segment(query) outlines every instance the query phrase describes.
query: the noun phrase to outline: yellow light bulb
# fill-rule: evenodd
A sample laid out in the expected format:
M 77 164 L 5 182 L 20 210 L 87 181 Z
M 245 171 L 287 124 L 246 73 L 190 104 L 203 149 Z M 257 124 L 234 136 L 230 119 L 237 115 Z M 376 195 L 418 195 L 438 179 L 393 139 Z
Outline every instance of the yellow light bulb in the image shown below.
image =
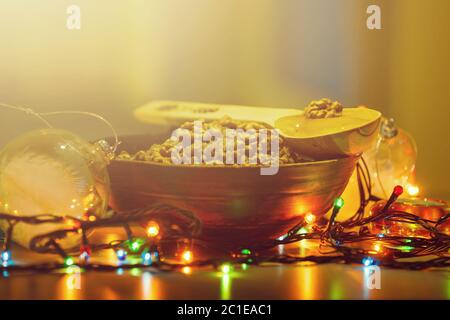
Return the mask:
M 375 243 L 373 247 L 374 251 L 376 251 L 378 253 L 382 251 L 382 245 L 379 243 Z
M 191 267 L 187 266 L 186 266 L 182 268 L 182 273 L 188 275 L 192 273 L 192 271 Z
M 193 255 L 191 251 L 187 250 L 183 252 L 182 257 L 182 258 L 185 263 L 188 263 L 192 262 L 193 258 Z
M 419 187 L 415 185 L 409 184 L 408 184 L 406 188 L 406 190 L 408 194 L 408 195 L 413 197 L 418 195 L 420 191 Z
M 156 237 L 159 233 L 160 228 L 159 226 L 156 222 L 152 221 L 148 224 L 147 229 L 147 233 L 148 237 Z
M 310 224 L 314 223 L 316 219 L 315 215 L 311 214 L 313 213 L 308 213 L 305 217 L 305 219 L 306 223 Z

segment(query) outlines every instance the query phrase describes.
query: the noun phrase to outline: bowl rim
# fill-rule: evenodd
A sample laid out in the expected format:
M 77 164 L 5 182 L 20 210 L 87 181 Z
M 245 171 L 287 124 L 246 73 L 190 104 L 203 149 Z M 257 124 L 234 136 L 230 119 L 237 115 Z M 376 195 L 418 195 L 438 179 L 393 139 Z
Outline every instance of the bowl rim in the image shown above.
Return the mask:
M 112 159 L 111 163 L 115 162 L 118 163 L 130 163 L 144 165 L 154 166 L 164 168 L 189 168 L 195 170 L 201 169 L 205 170 L 223 169 L 246 170 L 254 170 L 263 168 L 269 166 L 256 165 L 238 166 L 221 164 L 217 165 L 191 164 L 169 164 L 171 165 L 156 162 L 148 161 L 136 160 L 116 159 Z M 304 166 L 322 165 L 334 163 L 338 162 L 353 161 L 357 162 L 362 155 L 347 155 L 339 158 L 323 160 L 302 162 L 297 163 L 279 164 L 279 168 L 306 167 Z

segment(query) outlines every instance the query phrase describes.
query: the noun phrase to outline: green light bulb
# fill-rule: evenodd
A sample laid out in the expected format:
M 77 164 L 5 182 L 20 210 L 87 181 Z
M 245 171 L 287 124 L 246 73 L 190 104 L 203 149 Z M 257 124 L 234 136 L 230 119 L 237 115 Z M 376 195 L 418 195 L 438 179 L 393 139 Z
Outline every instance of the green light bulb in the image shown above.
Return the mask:
M 231 270 L 231 266 L 229 264 L 225 264 L 221 266 L 221 270 L 224 274 L 228 274 Z
M 414 247 L 410 246 L 398 246 L 400 247 L 396 247 L 403 252 L 410 252 L 415 249 Z
M 241 254 L 246 255 L 250 255 L 251 254 L 251 250 L 247 249 L 242 249 Z
M 340 197 L 339 197 L 335 200 L 334 205 L 334 206 L 338 208 L 342 208 L 344 204 L 344 200 Z
M 64 261 L 64 263 L 66 266 L 70 266 L 74 264 L 74 261 L 72 257 L 66 257 Z
M 136 241 L 134 241 L 133 243 L 132 241 L 131 248 L 130 248 L 133 252 L 137 252 L 140 248 L 140 243 Z

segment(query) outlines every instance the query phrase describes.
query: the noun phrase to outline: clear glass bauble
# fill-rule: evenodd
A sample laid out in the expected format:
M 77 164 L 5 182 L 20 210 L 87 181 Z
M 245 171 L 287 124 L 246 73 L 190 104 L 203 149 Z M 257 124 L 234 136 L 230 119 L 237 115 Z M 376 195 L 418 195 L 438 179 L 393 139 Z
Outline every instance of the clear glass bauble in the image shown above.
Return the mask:
M 101 148 L 97 145 L 89 143 L 72 133 L 64 130 L 50 128 L 33 131 L 22 135 L 7 144 L 0 152 L 0 212 L 21 216 L 33 216 L 43 214 L 49 214 L 68 217 L 74 217 L 81 220 L 93 215 L 100 219 L 106 217 L 108 202 L 110 194 L 110 184 L 107 169 L 108 160 Z M 17 223 L 13 229 L 12 240 L 22 246 L 29 247 L 30 240 L 36 236 L 54 231 L 73 227 L 72 219 L 67 219 L 67 223 L 55 224 L 42 224 L 32 225 L 21 222 Z M 60 240 L 59 244 L 65 249 L 79 244 L 80 236 L 76 234 Z M 0 222 L 0 226 L 4 231 L 8 225 L 4 222 Z
M 404 130 L 397 127 L 392 119 L 383 119 L 380 132 L 379 138 L 375 147 L 370 150 L 363 155 L 367 163 L 371 175 L 372 185 L 372 193 L 381 198 L 388 199 L 395 185 L 399 185 L 406 187 L 414 171 L 417 158 L 417 147 L 415 141 L 411 135 Z

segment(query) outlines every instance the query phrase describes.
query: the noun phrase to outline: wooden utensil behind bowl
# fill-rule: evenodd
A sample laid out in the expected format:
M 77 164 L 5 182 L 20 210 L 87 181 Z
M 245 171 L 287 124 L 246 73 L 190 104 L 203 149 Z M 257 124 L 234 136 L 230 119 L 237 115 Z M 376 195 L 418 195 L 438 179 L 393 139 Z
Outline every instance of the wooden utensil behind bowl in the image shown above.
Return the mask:
M 112 207 L 118 212 L 147 206 L 155 201 L 162 202 L 192 211 L 203 221 L 203 228 L 200 239 L 218 244 L 231 246 L 242 245 L 251 245 L 269 239 L 274 239 L 284 234 L 301 220 L 301 216 L 308 213 L 323 215 L 331 208 L 334 199 L 342 193 L 354 169 L 358 157 L 344 157 L 338 159 L 280 166 L 279 172 L 275 175 L 269 176 L 260 175 L 260 167 L 245 167 L 186 165 L 165 165 L 147 162 L 120 160 L 113 160 L 109 167 L 112 191 Z M 148 140 L 136 136 L 137 140 L 125 139 L 135 147 L 140 144 L 143 149 L 149 146 Z M 123 148 L 128 148 L 124 143 Z
M 219 119 L 225 116 L 229 116 L 234 119 L 261 122 L 280 130 L 280 135 L 285 138 L 291 149 L 301 154 L 322 160 L 355 155 L 360 155 L 371 147 L 377 139 L 381 113 L 365 107 L 344 108 L 343 114 L 352 122 L 341 123 L 335 119 L 316 119 L 312 121 L 320 125 L 319 129 L 307 134 L 292 134 L 292 130 L 298 124 L 300 128 L 304 126 L 303 110 L 290 108 L 275 108 L 233 105 L 224 105 L 177 101 L 153 101 L 135 110 L 134 115 L 139 121 L 150 124 L 157 124 L 164 123 L 177 128 L 182 122 L 202 119 L 209 121 Z
M 379 128 L 381 117 L 381 112 L 364 107 L 357 107 L 355 108 L 345 108 L 343 112 L 346 122 L 342 122 L 342 117 L 323 119 L 317 119 L 309 120 L 296 116 L 288 116 L 277 119 L 274 126 L 280 129 L 280 133 L 289 145 L 291 149 L 303 154 L 309 155 L 316 159 L 329 159 L 349 155 L 359 155 L 368 150 L 374 145 L 378 137 Z M 299 135 L 294 133 L 296 125 L 308 127 L 307 122 L 310 122 L 310 129 Z M 311 123 L 313 127 L 316 130 L 311 130 Z

